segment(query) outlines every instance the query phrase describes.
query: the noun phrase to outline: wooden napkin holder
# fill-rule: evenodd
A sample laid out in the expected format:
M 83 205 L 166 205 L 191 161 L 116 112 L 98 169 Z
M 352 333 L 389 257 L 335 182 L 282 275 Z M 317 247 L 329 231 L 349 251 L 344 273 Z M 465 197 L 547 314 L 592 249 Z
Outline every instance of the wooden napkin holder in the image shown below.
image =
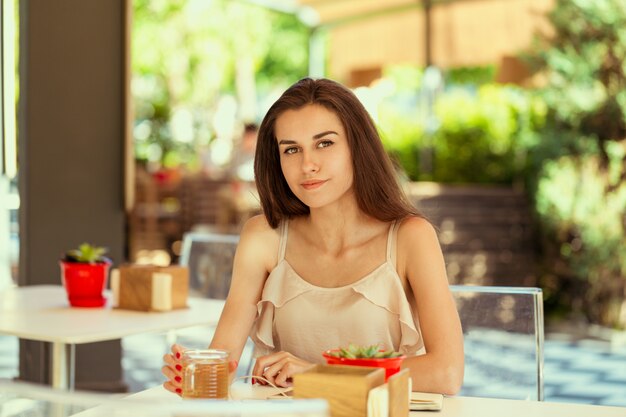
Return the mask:
M 150 265 L 124 265 L 111 272 L 111 286 L 117 308 L 141 311 L 167 311 L 178 309 L 187 308 L 187 302 L 189 287 L 189 272 L 187 267 L 174 265 L 165 267 Z
M 294 376 L 294 398 L 302 398 L 306 399 L 321 398 L 329 402 L 331 417 L 368 417 L 368 398 L 371 390 L 378 387 L 388 389 L 388 409 L 390 417 L 407 417 L 409 412 L 409 377 L 406 369 L 389 378 L 385 385 L 385 371 L 381 368 L 340 365 L 317 365 L 308 371 Z

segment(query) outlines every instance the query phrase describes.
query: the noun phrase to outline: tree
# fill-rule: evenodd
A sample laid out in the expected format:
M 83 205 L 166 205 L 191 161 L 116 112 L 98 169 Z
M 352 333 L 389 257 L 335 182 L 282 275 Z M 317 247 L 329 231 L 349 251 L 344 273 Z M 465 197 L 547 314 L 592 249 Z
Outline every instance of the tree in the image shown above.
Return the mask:
M 549 108 L 542 140 L 531 150 L 529 182 L 535 193 L 535 201 L 543 238 L 544 270 L 542 280 L 548 304 L 577 312 L 593 322 L 622 327 L 626 325 L 626 247 L 626 83 L 626 3 L 622 0 L 558 0 L 549 18 L 553 31 L 539 40 L 539 52 L 530 56 L 530 60 L 545 77 L 545 85 L 540 91 Z

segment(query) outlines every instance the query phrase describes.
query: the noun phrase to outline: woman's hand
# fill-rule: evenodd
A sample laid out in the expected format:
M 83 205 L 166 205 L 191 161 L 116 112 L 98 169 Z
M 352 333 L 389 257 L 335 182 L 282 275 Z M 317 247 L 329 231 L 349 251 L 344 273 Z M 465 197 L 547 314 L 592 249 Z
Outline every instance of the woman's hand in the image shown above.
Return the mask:
M 164 355 L 163 360 L 165 364 L 162 368 L 162 372 L 168 380 L 163 385 L 165 389 L 180 396 L 182 395 L 183 368 L 182 359 L 183 352 L 187 349 L 175 343 L 171 348 L 171 353 Z M 238 362 L 232 359 L 229 363 L 229 378 L 231 381 L 238 366 Z
M 175 343 L 171 348 L 171 353 L 164 355 L 163 360 L 165 364 L 162 368 L 162 373 L 168 380 L 163 385 L 165 389 L 180 396 L 182 393 L 182 355 L 185 348 Z
M 304 372 L 315 365 L 294 356 L 288 352 L 282 351 L 257 358 L 255 366 L 251 375 L 257 376 L 261 376 L 269 381 L 273 384 L 280 387 L 288 387 L 292 385 L 292 379 L 293 375 Z M 259 379 L 258 382 L 264 385 L 267 383 Z

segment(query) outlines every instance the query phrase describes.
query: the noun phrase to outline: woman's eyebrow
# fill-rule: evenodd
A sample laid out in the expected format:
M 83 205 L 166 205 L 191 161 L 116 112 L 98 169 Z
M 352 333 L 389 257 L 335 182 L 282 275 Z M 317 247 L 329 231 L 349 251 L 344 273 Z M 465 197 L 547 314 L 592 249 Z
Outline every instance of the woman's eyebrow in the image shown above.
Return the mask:
M 337 135 L 337 132 L 330 130 L 329 131 L 325 131 L 317 134 L 313 136 L 313 139 L 318 139 L 325 136 L 329 134 L 333 134 Z
M 338 135 L 338 133 L 334 131 L 330 130 L 329 130 L 314 135 L 312 138 L 313 140 L 321 138 L 329 134 L 333 134 Z M 284 139 L 283 139 L 278 142 L 279 145 L 286 145 L 297 144 L 297 142 L 292 140 Z

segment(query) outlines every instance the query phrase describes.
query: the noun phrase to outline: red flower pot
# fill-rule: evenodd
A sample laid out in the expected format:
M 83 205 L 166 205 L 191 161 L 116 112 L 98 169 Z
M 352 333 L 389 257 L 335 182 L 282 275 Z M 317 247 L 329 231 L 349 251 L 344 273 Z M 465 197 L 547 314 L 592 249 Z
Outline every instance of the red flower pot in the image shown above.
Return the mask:
M 64 285 L 66 289 L 70 305 L 76 307 L 101 307 L 105 305 L 106 299 L 103 295 L 107 280 L 108 272 L 111 262 L 87 263 L 72 262 L 60 261 L 61 273 Z
M 322 353 L 322 354 L 329 365 L 348 365 L 355 366 L 378 367 L 385 369 L 385 382 L 391 376 L 400 371 L 402 362 L 407 357 L 404 355 L 392 358 L 358 358 L 354 359 L 332 356 L 329 352 L 335 352 L 339 349 L 333 349 Z

